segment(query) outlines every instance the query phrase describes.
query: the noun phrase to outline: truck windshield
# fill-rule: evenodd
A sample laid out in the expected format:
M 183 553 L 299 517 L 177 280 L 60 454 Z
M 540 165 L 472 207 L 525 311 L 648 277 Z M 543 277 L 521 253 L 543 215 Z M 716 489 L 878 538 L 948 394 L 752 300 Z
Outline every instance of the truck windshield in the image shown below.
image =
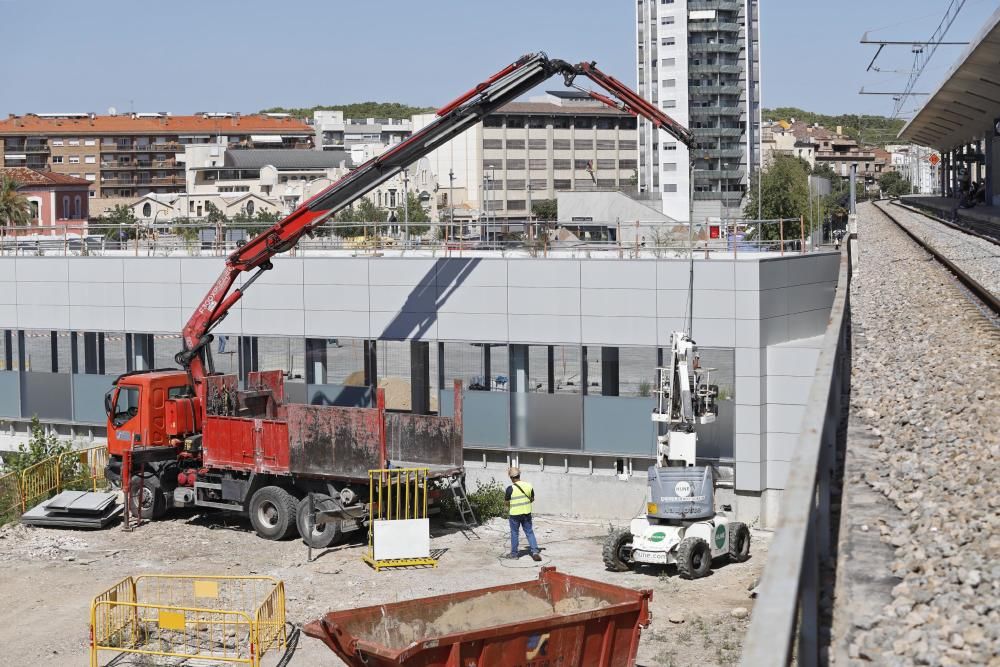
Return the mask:
M 118 393 L 117 400 L 114 407 L 114 411 L 112 419 L 113 424 L 117 427 L 122 425 L 137 414 L 139 398 L 139 389 L 134 387 L 121 387 Z

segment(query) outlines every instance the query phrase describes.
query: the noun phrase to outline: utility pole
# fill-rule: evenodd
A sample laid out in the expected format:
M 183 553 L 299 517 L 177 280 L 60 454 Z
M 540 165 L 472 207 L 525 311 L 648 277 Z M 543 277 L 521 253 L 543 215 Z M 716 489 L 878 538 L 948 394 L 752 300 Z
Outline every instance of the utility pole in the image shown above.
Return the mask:
M 446 237 L 453 237 L 454 233 L 454 215 L 455 209 L 453 196 L 454 170 L 450 168 L 449 171 L 449 217 L 450 229 Z
M 404 191 L 403 195 L 404 221 L 404 248 L 408 247 L 409 241 L 408 218 L 408 169 L 404 168 L 402 171 L 403 175 Z

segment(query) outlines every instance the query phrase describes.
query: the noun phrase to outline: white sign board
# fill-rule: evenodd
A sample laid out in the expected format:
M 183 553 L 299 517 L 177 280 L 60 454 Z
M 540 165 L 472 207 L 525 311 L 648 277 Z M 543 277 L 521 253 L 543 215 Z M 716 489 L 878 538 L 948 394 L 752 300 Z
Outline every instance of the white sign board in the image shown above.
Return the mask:
M 394 520 L 376 520 L 373 525 L 374 533 L 374 560 L 387 560 L 417 558 L 428 558 L 430 554 L 429 519 Z

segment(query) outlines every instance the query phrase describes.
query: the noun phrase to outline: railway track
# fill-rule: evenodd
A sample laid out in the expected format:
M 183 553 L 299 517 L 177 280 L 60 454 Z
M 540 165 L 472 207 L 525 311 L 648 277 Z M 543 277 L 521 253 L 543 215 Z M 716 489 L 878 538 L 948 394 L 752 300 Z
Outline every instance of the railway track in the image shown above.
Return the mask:
M 1000 317 L 1000 291 L 991 285 L 985 285 L 977 279 L 977 271 L 967 270 L 959 265 L 959 260 L 946 256 L 944 252 L 903 222 L 883 204 L 877 202 L 874 207 L 888 218 L 912 240 L 948 270 L 966 290 L 996 317 Z M 1000 241 L 927 215 L 920 211 L 906 207 L 901 207 L 914 215 L 918 215 L 931 222 L 943 224 L 960 234 L 970 235 L 988 242 L 998 247 L 992 257 L 980 258 L 988 261 L 992 259 L 995 263 L 994 271 L 1000 272 Z
M 950 221 L 924 209 L 906 204 L 899 200 L 892 200 L 892 205 L 922 216 L 958 231 L 968 234 L 1000 246 L 1000 225 L 966 218 L 960 218 L 955 221 Z

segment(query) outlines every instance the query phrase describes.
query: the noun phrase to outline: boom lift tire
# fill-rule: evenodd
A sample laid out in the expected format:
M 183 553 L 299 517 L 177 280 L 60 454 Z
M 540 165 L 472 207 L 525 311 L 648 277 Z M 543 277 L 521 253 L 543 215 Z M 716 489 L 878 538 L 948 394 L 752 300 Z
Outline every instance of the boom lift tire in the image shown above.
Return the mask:
M 737 562 L 744 562 L 750 558 L 750 533 L 746 524 L 739 522 L 733 522 L 728 524 L 729 538 L 729 556 L 732 561 Z
M 319 525 L 315 525 L 315 518 L 310 512 L 310 501 L 308 496 L 297 503 L 296 524 L 304 543 L 308 546 L 315 549 L 324 549 L 338 542 L 343 535 L 339 521 Z M 322 494 L 314 494 L 314 508 L 317 512 L 341 509 L 340 503 L 328 495 Z
M 677 555 L 677 565 L 680 576 L 685 579 L 696 579 L 706 576 L 710 569 L 712 560 L 709 545 L 704 539 L 696 537 L 689 537 L 682 540 L 679 545 Z
M 129 511 L 133 516 L 140 515 L 143 520 L 149 521 L 161 518 L 166 512 L 166 499 L 161 487 L 159 478 L 151 474 L 146 474 L 143 476 L 135 475 L 131 478 L 129 494 Z
M 632 532 L 627 528 L 619 528 L 611 530 L 605 540 L 603 548 L 603 561 L 608 571 L 623 572 L 633 569 L 631 560 L 625 557 L 623 552 L 625 547 L 632 542 Z
M 248 511 L 251 524 L 259 536 L 269 540 L 282 540 L 291 536 L 296 529 L 296 519 L 297 499 L 285 489 L 277 486 L 268 486 L 258 489 L 253 495 L 249 504 Z

